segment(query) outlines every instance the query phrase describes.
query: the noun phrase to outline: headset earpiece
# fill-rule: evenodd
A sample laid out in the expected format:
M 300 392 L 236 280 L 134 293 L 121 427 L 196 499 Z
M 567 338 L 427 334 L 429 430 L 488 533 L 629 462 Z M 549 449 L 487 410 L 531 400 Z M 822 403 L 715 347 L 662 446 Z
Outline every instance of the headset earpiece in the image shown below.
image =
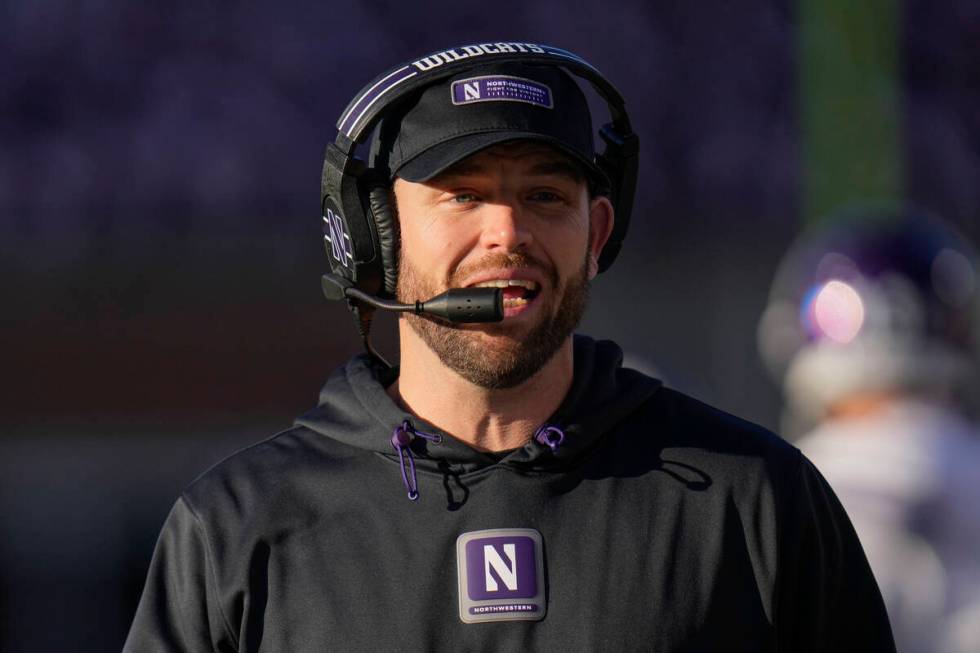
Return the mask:
M 384 282 L 377 225 L 370 212 L 370 206 L 363 180 L 371 178 L 365 166 L 358 158 L 347 155 L 335 143 L 328 145 L 322 174 L 321 195 L 321 205 L 324 239 L 332 274 L 348 281 L 350 285 L 370 294 L 377 294 L 383 290 Z
M 399 237 L 397 218 L 389 200 L 391 185 L 389 181 L 381 176 L 365 181 L 368 204 L 377 232 L 380 256 L 383 269 L 384 291 L 394 297 L 397 284 Z
M 609 198 L 615 209 L 615 221 L 612 233 L 599 258 L 598 271 L 603 272 L 609 268 L 617 256 L 625 239 L 629 224 L 638 172 L 639 152 L 639 144 L 638 137 L 630 131 L 625 134 L 618 129 L 614 123 L 608 123 L 601 128 L 600 136 L 606 145 L 602 153 L 596 156 L 596 165 L 604 172 L 611 183 Z

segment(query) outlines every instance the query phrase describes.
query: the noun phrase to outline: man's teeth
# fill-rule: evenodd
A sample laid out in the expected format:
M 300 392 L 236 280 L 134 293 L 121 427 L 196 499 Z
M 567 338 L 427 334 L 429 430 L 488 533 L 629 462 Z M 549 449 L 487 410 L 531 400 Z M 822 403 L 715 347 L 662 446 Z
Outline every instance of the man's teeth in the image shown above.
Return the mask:
M 521 287 L 530 292 L 536 292 L 538 289 L 538 283 L 530 280 L 520 279 L 498 279 L 485 281 L 474 284 L 474 287 L 491 288 Z M 529 300 L 524 297 L 506 297 L 502 300 L 504 308 L 522 306 L 528 304 Z
M 531 291 L 537 290 L 538 284 L 534 281 L 519 279 L 499 279 L 497 280 L 493 280 L 485 281 L 474 284 L 474 287 L 488 287 L 505 288 L 509 286 L 518 286 L 523 287 Z

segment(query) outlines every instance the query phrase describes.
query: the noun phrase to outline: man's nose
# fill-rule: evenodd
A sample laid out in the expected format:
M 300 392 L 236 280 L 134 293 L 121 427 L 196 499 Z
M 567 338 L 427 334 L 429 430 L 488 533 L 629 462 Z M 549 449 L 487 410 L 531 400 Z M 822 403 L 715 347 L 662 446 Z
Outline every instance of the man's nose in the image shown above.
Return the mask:
M 487 249 L 501 249 L 505 251 L 515 251 L 528 246 L 532 241 L 532 235 L 521 215 L 521 208 L 511 203 L 495 203 L 486 205 L 481 237 L 481 244 Z

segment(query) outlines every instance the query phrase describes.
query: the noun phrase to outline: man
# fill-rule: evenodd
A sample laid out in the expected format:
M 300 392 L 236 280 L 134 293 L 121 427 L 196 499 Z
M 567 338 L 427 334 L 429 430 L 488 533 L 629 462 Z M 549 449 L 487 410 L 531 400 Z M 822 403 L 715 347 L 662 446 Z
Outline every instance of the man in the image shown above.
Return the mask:
M 808 425 L 798 444 L 833 485 L 854 524 L 884 597 L 899 650 L 909 653 L 963 653 L 980 650 L 980 506 L 975 499 L 980 491 L 980 442 L 975 427 L 963 415 L 957 398 L 969 392 L 976 361 L 977 272 L 972 248 L 947 227 L 918 208 L 869 204 L 851 206 L 826 217 L 823 225 L 804 235 L 784 258 L 760 331 L 763 355 L 787 391 L 787 420 Z
M 484 44 L 455 49 L 413 63 L 419 71 L 443 62 L 455 72 L 430 78 L 384 110 L 370 166 L 394 182 L 370 202 L 379 235 L 387 233 L 385 200 L 392 202 L 399 235 L 396 296 L 409 305 L 451 288 L 502 287 L 504 319 L 495 323 L 457 323 L 418 314 L 400 320 L 400 367 L 388 368 L 372 355 L 357 356 L 329 379 L 317 407 L 286 432 L 233 456 L 203 475 L 181 495 L 162 532 L 126 650 L 724 651 L 893 651 L 885 610 L 856 537 L 832 492 L 799 452 L 769 432 L 705 406 L 621 365 L 621 352 L 615 344 L 573 335 L 616 222 L 617 170 L 596 159 L 586 99 L 571 76 L 528 44 Z M 326 202 L 335 272 L 359 269 L 363 250 L 352 216 L 359 207 Z M 408 65 L 385 75 L 352 103 L 340 122 L 344 145 L 356 139 L 357 116 L 390 89 Z M 336 282 L 351 300 L 365 334 L 367 293 L 351 294 L 357 273 Z M 328 183 L 327 199 L 334 203 L 344 180 Z M 382 238 L 369 251 L 385 251 Z

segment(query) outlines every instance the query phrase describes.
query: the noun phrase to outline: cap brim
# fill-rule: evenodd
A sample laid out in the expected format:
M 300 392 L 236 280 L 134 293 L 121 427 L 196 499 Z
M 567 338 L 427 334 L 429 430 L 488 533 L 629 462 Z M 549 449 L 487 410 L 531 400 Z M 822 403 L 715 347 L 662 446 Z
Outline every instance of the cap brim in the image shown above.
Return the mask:
M 488 147 L 506 142 L 520 140 L 530 140 L 548 144 L 571 156 L 575 160 L 582 164 L 584 172 L 591 177 L 602 187 L 608 187 L 609 179 L 592 161 L 560 140 L 549 136 L 534 132 L 508 131 L 495 131 L 485 133 L 471 134 L 452 139 L 434 146 L 408 161 L 392 172 L 393 176 L 399 177 L 411 182 L 426 182 L 466 158 Z

